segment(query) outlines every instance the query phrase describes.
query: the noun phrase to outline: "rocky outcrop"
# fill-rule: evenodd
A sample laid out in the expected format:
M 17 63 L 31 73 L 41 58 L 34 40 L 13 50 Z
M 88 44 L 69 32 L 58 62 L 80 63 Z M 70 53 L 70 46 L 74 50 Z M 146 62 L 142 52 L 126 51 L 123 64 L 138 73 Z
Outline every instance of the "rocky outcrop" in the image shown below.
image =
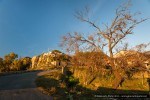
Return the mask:
M 32 61 L 31 59 L 32 63 L 32 69 L 47 69 L 51 67 L 57 66 L 58 63 L 60 63 L 53 58 L 57 55 L 50 52 L 46 52 L 48 53 L 44 53 L 38 56 L 36 56 L 32 57 Z
M 31 60 L 32 64 L 32 68 L 35 68 L 37 65 L 39 57 L 38 56 L 34 56 Z

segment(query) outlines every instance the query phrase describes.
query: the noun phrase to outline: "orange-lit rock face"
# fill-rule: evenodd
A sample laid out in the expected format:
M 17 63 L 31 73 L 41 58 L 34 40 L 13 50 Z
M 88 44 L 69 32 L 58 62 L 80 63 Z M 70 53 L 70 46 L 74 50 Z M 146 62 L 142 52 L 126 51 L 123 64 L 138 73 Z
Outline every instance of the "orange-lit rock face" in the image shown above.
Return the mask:
M 32 68 L 43 69 L 45 69 L 42 67 L 48 67 L 53 65 L 56 66 L 56 61 L 53 61 L 53 57 L 55 57 L 55 55 L 50 52 L 46 53 L 44 53 L 39 56 L 34 56 L 32 59 Z
M 38 56 L 35 56 L 31 59 L 32 63 L 32 68 L 36 67 L 38 62 L 39 58 Z
M 32 68 L 35 69 L 47 69 L 53 67 L 59 66 L 63 64 L 61 60 L 60 62 L 58 59 L 61 55 L 64 55 L 62 53 L 54 52 L 46 52 L 48 53 L 44 53 L 38 56 L 34 56 L 32 59 Z

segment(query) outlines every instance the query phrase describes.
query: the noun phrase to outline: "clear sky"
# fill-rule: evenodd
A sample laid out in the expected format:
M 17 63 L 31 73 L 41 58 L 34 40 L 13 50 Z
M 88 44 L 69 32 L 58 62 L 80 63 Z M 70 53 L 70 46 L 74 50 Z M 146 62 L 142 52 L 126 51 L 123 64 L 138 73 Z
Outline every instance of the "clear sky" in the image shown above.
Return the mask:
M 20 56 L 28 56 L 32 57 L 34 55 L 38 55 L 49 50 L 57 49 L 62 51 L 62 48 L 59 47 L 60 40 L 62 36 L 69 32 L 73 32 L 78 31 L 76 32 L 90 33 L 92 29 L 91 28 L 90 26 L 86 24 L 81 22 L 74 17 L 75 11 L 80 10 L 82 10 L 85 6 L 89 6 L 91 8 L 92 12 L 92 13 L 91 17 L 96 19 L 101 23 L 109 23 L 110 21 L 113 17 L 115 10 L 122 2 L 126 1 L 128 0 L 0 0 L 0 57 L 2 57 L 6 54 L 13 52 L 17 53 Z M 131 44 L 129 45 L 133 46 L 140 43 L 146 43 L 150 42 L 150 20 L 147 21 L 139 25 L 134 30 L 134 35 L 128 36 L 127 41 Z M 147 18 L 150 17 L 150 0 L 132 0 L 133 7 L 132 5 L 131 11 L 136 12 L 134 11 L 139 11 L 143 14 L 139 17 Z

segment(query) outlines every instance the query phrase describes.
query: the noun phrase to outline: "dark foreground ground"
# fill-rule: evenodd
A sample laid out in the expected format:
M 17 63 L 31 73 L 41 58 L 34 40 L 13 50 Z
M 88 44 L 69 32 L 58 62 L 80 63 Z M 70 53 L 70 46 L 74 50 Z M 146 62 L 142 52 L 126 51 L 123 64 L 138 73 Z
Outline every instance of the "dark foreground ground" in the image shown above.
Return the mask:
M 12 74 L 4 76 L 0 76 L 0 100 L 52 100 L 52 97 L 45 95 L 38 91 L 36 87 L 35 82 L 34 82 L 36 78 L 39 75 L 43 75 L 41 74 L 47 73 L 47 71 L 41 72 L 43 71 L 37 71 L 33 72 L 29 72 L 20 74 Z

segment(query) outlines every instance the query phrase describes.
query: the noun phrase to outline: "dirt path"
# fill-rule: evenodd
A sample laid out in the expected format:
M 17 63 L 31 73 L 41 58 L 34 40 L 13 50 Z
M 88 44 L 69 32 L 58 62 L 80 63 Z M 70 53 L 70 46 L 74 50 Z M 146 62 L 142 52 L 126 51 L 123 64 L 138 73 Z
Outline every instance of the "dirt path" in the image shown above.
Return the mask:
M 36 78 L 41 72 L 42 74 L 45 73 L 45 72 L 36 71 L 38 72 L 31 72 L 19 74 L 14 74 L 6 76 L 1 76 L 0 79 L 0 100 L 52 100 L 52 97 L 46 95 L 41 93 L 41 92 L 37 90 L 36 86 L 34 81 L 35 81 Z M 46 72 L 47 73 L 47 70 Z

